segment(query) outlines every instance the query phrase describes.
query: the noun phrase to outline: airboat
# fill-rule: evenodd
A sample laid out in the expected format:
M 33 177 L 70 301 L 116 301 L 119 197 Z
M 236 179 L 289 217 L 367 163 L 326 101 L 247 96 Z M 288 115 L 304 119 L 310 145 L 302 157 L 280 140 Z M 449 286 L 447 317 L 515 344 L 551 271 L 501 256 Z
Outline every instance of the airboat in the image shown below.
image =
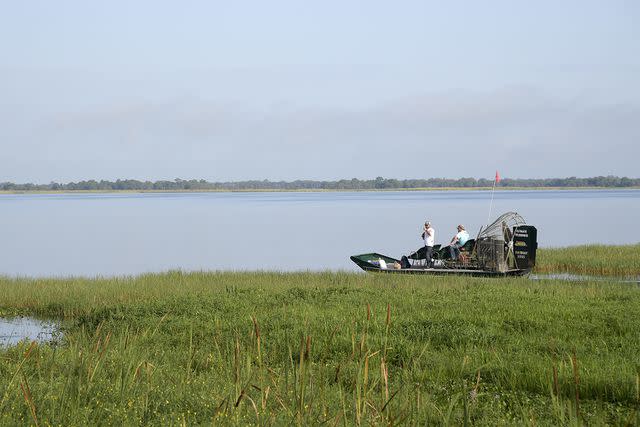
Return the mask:
M 501 215 L 491 224 L 481 229 L 475 239 L 469 239 L 460 250 L 460 256 L 455 260 L 451 258 L 448 246 L 434 245 L 432 260 L 426 260 L 426 248 L 422 247 L 415 251 L 398 259 L 375 252 L 351 256 L 350 259 L 362 269 L 368 272 L 411 274 L 490 276 L 518 276 L 528 274 L 535 266 L 537 246 L 537 230 L 535 226 L 527 224 L 523 217 L 514 212 L 508 212 Z

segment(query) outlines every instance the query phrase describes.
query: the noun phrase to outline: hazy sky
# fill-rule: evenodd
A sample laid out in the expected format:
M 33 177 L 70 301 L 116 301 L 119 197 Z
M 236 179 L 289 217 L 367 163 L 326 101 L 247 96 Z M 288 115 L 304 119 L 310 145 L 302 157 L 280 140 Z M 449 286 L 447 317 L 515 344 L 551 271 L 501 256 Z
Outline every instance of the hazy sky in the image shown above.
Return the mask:
M 57 1 L 2 2 L 0 15 L 0 181 L 37 182 L 127 178 L 144 179 L 270 180 L 363 178 L 492 177 L 497 168 L 505 177 L 553 177 L 611 175 L 640 177 L 640 3 L 636 1 L 485 1 L 481 2 L 373 1 L 172 1 Z

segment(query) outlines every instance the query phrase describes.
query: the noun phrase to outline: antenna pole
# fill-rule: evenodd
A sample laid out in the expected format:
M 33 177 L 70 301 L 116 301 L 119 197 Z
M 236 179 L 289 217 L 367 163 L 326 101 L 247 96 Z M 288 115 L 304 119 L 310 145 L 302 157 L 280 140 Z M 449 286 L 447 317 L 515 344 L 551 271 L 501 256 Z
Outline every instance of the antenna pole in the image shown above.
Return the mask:
M 489 225 L 490 218 L 491 214 L 493 201 L 495 188 L 496 184 L 496 179 L 494 178 L 493 186 L 491 195 L 491 199 L 489 213 L 487 221 L 487 225 Z

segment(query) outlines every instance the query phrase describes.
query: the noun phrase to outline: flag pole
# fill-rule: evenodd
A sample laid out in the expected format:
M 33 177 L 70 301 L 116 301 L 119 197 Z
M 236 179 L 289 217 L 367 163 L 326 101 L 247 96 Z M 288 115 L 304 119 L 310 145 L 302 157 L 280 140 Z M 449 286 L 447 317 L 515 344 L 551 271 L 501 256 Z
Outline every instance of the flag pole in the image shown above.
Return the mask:
M 487 225 L 489 225 L 490 218 L 492 210 L 492 206 L 493 202 L 494 194 L 496 183 L 498 179 L 498 173 L 496 170 L 496 176 L 495 176 L 492 189 L 490 206 L 489 213 L 487 221 Z

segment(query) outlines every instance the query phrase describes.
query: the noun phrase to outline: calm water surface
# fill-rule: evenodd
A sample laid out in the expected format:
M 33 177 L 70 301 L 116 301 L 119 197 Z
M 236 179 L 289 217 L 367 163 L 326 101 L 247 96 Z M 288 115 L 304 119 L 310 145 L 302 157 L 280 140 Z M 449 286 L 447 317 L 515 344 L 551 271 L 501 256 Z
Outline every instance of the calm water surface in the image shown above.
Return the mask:
M 60 336 L 57 323 L 50 321 L 40 320 L 26 317 L 8 318 L 4 318 L 0 317 L 0 347 L 14 345 L 23 340 L 42 342 L 49 342 Z
M 278 193 L 188 193 L 110 194 L 0 195 L 0 274 L 14 276 L 118 275 L 165 271 L 169 269 L 198 270 L 358 270 L 349 259 L 349 255 L 375 251 L 398 257 L 420 247 L 421 224 L 427 219 L 431 220 L 436 231 L 436 242 L 446 244 L 454 233 L 457 223 L 464 223 L 472 236 L 487 222 L 491 195 L 489 191 L 458 191 L 401 192 Z M 517 211 L 538 228 L 540 247 L 554 247 L 590 243 L 640 243 L 640 229 L 635 222 L 640 215 L 640 190 L 562 191 L 496 191 L 491 218 L 506 211 Z

